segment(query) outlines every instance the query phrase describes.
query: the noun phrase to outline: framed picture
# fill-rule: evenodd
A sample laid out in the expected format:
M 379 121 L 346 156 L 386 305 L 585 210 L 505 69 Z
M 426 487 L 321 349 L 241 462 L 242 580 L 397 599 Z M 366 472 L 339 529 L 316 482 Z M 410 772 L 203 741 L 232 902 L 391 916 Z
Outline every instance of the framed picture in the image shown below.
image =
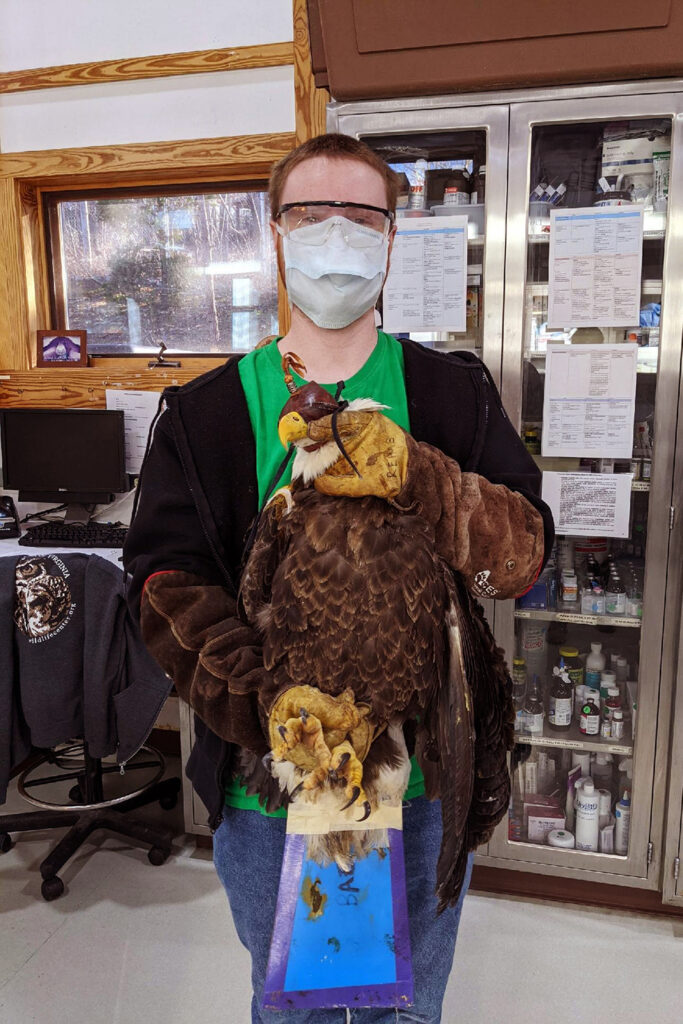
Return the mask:
M 63 366 L 72 367 L 87 366 L 86 336 L 87 332 L 83 330 L 38 330 L 37 335 L 37 367 L 50 367 Z

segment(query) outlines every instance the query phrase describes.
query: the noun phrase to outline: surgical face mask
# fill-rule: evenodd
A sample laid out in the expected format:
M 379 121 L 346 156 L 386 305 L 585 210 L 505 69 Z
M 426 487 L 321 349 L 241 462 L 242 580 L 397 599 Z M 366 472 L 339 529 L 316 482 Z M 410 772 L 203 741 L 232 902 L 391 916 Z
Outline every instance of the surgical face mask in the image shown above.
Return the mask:
M 381 291 L 386 273 L 388 254 L 388 238 L 369 228 L 339 216 L 300 227 L 282 236 L 286 286 L 290 300 L 318 326 L 327 329 L 340 329 L 349 325 L 374 306 Z

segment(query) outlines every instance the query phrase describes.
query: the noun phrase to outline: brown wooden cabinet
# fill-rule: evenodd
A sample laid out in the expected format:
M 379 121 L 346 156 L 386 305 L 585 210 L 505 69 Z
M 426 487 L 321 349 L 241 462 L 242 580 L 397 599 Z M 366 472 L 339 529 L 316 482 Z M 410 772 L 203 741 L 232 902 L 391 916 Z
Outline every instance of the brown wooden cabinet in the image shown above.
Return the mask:
M 683 70 L 683 4 L 668 0 L 621 0 L 620 4 L 602 5 L 590 0 L 578 0 L 563 6 L 544 0 L 479 0 L 456 4 L 447 0 L 308 0 L 313 70 L 317 85 L 328 86 L 334 99 L 343 100 L 571 83 L 611 81 L 679 75 Z

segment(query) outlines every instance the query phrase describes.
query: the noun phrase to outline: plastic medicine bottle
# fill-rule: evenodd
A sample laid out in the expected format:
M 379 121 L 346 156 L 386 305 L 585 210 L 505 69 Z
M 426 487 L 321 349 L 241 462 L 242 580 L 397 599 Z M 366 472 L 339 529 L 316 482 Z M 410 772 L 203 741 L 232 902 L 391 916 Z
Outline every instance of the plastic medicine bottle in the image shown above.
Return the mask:
M 585 681 L 587 685 L 593 688 L 599 688 L 600 684 L 600 675 L 605 668 L 606 662 L 605 656 L 602 652 L 602 643 L 598 642 L 591 642 L 591 653 L 586 657 L 585 668 Z

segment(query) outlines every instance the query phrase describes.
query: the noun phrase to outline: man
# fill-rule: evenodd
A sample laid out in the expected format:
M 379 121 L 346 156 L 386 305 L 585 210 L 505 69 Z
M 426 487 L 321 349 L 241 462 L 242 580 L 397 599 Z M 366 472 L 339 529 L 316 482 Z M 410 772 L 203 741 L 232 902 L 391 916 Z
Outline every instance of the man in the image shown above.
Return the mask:
M 139 508 L 124 549 L 124 562 L 132 577 L 129 600 L 140 613 L 144 640 L 197 714 L 197 740 L 186 771 L 210 812 L 216 868 L 228 895 L 239 937 L 252 956 L 252 1023 L 340 1024 L 348 1018 L 343 1010 L 278 1013 L 260 1011 L 284 842 L 284 811 L 269 816 L 240 782 L 237 745 L 260 757 L 269 750 L 258 712 L 258 694 L 269 683 L 256 633 L 241 618 L 235 601 L 248 530 L 274 479 L 283 454 L 277 435 L 278 414 L 288 397 L 280 366 L 281 354 L 293 350 L 306 366 L 307 376 L 333 391 L 344 380 L 343 398 L 370 397 L 388 406 L 387 416 L 482 479 L 483 495 L 490 483 L 506 485 L 506 496 L 526 509 L 534 564 L 517 566 L 518 590 L 530 586 L 552 544 L 552 520 L 538 496 L 539 473 L 506 417 L 488 372 L 475 357 L 439 355 L 411 342 L 400 342 L 376 330 L 374 308 L 386 276 L 394 231 L 397 177 L 369 147 L 345 135 L 323 135 L 304 144 L 275 165 L 270 182 L 273 239 L 293 310 L 289 334 L 178 389 L 170 389 L 142 475 Z M 458 905 L 437 916 L 434 886 L 441 831 L 439 804 L 426 801 L 421 775 L 415 764 L 404 800 L 404 840 L 416 1003 L 406 1012 L 353 1008 L 350 1020 L 363 1024 L 392 1020 L 439 1022 L 471 863 Z M 486 597 L 498 587 L 482 563 L 478 594 Z M 476 523 L 468 527 L 470 548 L 477 550 Z M 507 559 L 508 570 L 519 560 Z

